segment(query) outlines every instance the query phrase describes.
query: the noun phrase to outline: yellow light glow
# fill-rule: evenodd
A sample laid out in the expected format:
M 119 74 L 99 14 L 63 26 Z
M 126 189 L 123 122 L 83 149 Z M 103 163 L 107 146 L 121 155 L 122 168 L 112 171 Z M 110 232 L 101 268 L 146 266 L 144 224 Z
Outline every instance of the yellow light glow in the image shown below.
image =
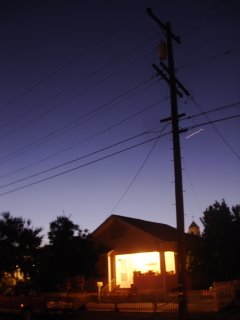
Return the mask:
M 21 270 L 17 264 L 16 267 L 16 268 L 14 272 L 14 276 L 16 280 L 24 280 L 24 274 Z
M 156 273 L 160 273 L 160 257 L 159 252 L 146 252 L 144 253 L 140 253 L 120 255 L 116 255 L 115 259 L 116 267 L 116 284 L 123 288 L 130 288 L 133 283 L 133 274 L 136 270 L 136 272 L 146 273 L 150 271 Z
M 165 261 L 165 266 L 166 272 L 168 272 L 174 274 L 176 273 L 175 262 L 175 256 L 174 252 L 170 251 L 166 251 L 165 253 L 164 251 Z

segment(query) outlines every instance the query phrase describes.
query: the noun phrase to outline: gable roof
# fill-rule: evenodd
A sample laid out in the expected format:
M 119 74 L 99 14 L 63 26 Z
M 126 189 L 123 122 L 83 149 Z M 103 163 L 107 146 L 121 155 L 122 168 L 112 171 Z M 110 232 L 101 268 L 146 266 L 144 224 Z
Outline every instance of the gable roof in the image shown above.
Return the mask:
M 93 234 L 98 231 L 101 227 L 102 226 L 110 220 L 121 220 L 121 221 L 141 230 L 153 236 L 163 240 L 166 241 L 176 241 L 177 239 L 177 232 L 176 228 L 170 226 L 165 224 L 138 219 L 119 215 L 110 215 L 93 233 Z
M 199 227 L 195 222 L 194 220 L 190 225 L 189 228 L 199 228 Z

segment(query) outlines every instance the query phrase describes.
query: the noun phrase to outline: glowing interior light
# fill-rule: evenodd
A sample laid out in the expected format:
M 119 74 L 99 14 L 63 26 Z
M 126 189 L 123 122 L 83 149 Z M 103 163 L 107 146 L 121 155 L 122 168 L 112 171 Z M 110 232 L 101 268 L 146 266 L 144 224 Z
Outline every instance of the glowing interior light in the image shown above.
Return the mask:
M 176 271 L 175 266 L 175 257 L 174 252 L 170 251 L 166 251 L 165 253 L 164 251 L 165 260 L 165 264 L 166 272 L 168 272 L 174 274 L 175 274 Z
M 136 272 L 146 273 L 150 271 L 154 273 L 160 273 L 160 257 L 159 252 L 147 252 L 143 253 L 140 253 L 120 255 L 116 255 L 115 259 L 116 267 L 116 284 L 121 288 L 130 288 L 133 283 L 133 273 Z

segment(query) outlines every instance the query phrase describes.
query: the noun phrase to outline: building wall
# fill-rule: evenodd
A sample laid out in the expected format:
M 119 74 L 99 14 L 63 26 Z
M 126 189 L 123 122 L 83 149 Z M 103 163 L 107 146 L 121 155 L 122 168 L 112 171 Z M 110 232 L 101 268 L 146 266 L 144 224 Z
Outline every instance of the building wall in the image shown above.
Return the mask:
M 110 249 L 109 250 L 113 249 L 119 253 L 133 252 L 156 251 L 162 250 L 167 251 L 176 251 L 176 243 L 164 241 L 130 225 L 121 221 L 112 219 L 114 220 L 107 221 L 109 222 L 94 236 L 94 242 L 99 246 L 103 246 Z
M 111 281 L 110 287 L 111 291 L 115 286 L 114 279 L 116 279 L 115 256 L 121 254 L 137 253 L 142 252 L 151 252 L 155 251 L 160 252 L 161 273 L 155 277 L 151 273 L 139 276 L 138 278 L 135 278 L 138 288 L 143 289 L 149 288 L 150 289 L 155 289 L 159 288 L 163 290 L 169 290 L 176 287 L 176 274 L 167 274 L 165 271 L 164 251 L 172 251 L 176 252 L 176 243 L 164 241 L 145 232 L 118 219 L 110 219 L 100 227 L 94 235 L 94 241 L 97 246 L 101 246 L 106 248 L 105 252 L 102 256 L 99 263 L 99 272 L 105 285 Z

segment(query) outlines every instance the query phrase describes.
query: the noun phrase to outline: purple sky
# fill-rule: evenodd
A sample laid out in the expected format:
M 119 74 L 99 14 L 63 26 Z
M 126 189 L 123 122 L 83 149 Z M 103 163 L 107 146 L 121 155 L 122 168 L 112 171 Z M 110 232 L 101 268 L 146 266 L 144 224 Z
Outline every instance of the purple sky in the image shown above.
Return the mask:
M 185 217 L 185 227 L 190 224 L 193 216 L 198 224 L 203 211 L 211 204 L 224 198 L 229 206 L 240 203 L 240 142 L 239 117 L 204 125 L 204 123 L 239 115 L 240 95 L 239 85 L 240 81 L 240 23 L 239 14 L 240 4 L 238 0 L 186 1 L 137 0 L 41 1 L 5 1 L 0 4 L 1 73 L 0 78 L 1 93 L 0 100 L 0 188 L 1 212 L 10 211 L 12 215 L 31 219 L 34 226 L 42 226 L 46 234 L 50 222 L 60 215 L 65 214 L 82 227 L 92 231 L 112 213 L 154 221 L 176 226 L 173 161 L 172 151 L 171 126 L 166 127 L 159 121 L 170 115 L 170 104 L 168 87 L 164 80 L 156 77 L 152 64 L 158 64 L 157 47 L 164 35 L 156 23 L 146 14 L 146 8 L 150 7 L 163 23 L 171 21 L 173 32 L 181 38 L 181 45 L 174 44 L 176 75 L 192 95 L 179 100 L 179 112 L 185 112 L 190 119 L 181 121 L 180 127 L 195 127 L 181 135 Z M 160 138 L 114 155 L 114 153 L 164 134 Z M 198 115 L 211 110 L 216 110 L 203 115 Z M 117 143 L 135 137 L 122 143 Z

